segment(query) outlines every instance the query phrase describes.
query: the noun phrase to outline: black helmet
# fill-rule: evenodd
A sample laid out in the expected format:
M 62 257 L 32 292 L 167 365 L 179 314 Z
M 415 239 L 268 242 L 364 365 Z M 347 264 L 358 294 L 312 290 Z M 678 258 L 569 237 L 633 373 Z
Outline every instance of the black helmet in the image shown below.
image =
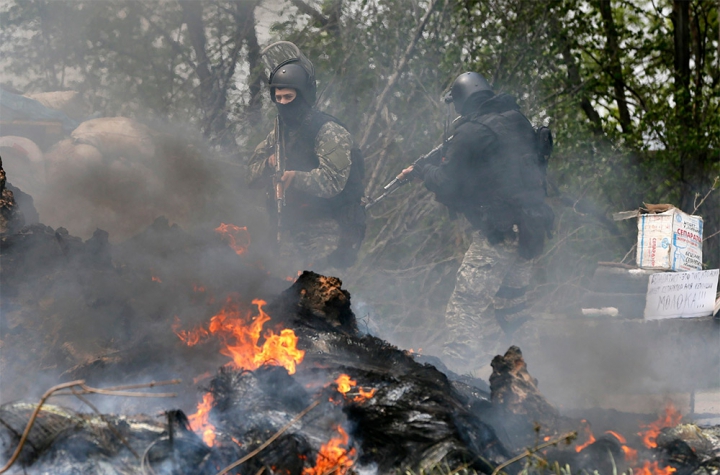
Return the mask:
M 486 91 L 493 93 L 492 88 L 485 78 L 478 73 L 472 72 L 466 72 L 457 77 L 452 86 L 450 92 L 445 98 L 446 103 L 454 103 L 456 111 L 460 112 L 463 108 L 464 104 L 470 96 L 476 93 Z
M 270 77 L 269 83 L 271 92 L 271 98 L 275 103 L 275 88 L 292 88 L 296 90 L 299 96 L 302 96 L 305 101 L 310 105 L 314 104 L 316 100 L 316 85 L 315 81 L 301 65 L 297 60 L 292 60 L 279 66 L 274 70 Z
M 275 88 L 293 88 L 312 107 L 316 100 L 316 87 L 314 66 L 304 55 L 295 44 L 285 41 L 279 41 L 268 46 L 261 51 L 261 57 L 267 68 L 269 81 L 271 99 L 275 102 Z

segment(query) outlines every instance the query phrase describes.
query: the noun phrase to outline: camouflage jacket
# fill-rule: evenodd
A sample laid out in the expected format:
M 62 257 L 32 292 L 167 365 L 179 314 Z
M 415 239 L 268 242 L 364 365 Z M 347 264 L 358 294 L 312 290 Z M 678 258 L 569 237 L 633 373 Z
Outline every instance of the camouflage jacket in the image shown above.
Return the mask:
M 354 146 L 352 136 L 344 127 L 330 120 L 321 127 L 314 140 L 314 151 L 319 163 L 317 167 L 308 171 L 296 171 L 294 179 L 291 183 L 290 188 L 316 197 L 328 199 L 337 195 L 344 189 L 349 177 L 352 163 L 351 152 Z M 249 185 L 253 187 L 262 187 L 267 186 L 275 169 L 268 162 L 268 157 L 274 153 L 275 135 L 272 131 L 256 148 L 248 163 L 248 173 L 247 177 Z M 286 140 L 286 152 L 290 157 L 293 152 L 291 144 L 295 142 L 295 136 L 301 132 L 296 129 L 288 131 L 288 136 Z M 293 170 L 292 160 L 288 160 L 287 170 Z

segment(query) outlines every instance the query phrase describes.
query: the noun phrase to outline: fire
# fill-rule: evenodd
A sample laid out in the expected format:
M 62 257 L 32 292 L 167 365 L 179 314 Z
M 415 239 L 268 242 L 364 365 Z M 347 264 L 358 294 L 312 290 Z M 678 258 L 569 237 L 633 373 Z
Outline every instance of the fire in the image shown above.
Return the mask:
M 201 436 L 206 445 L 213 446 L 215 442 L 215 428 L 209 421 L 209 411 L 211 410 L 214 399 L 211 393 L 205 393 L 202 400 L 198 405 L 196 413 L 188 416 L 189 423 L 192 430 Z
M 332 439 L 321 447 L 318 453 L 315 467 L 303 469 L 302 475 L 322 475 L 333 472 L 339 475 L 344 475 L 350 468 L 353 464 L 356 453 L 355 449 L 347 450 L 349 439 L 348 435 L 339 425 L 337 429 L 341 436 Z
M 271 330 L 267 330 L 264 334 L 264 342 L 262 346 L 258 345 L 264 324 L 271 319 L 264 311 L 263 306 L 267 303 L 261 300 L 253 300 L 252 303 L 257 306 L 258 315 L 254 317 L 248 311 L 243 315 L 238 302 L 231 296 L 218 314 L 212 317 L 207 330 L 201 327 L 190 331 L 179 331 L 179 320 L 173 327 L 174 331 L 182 341 L 191 346 L 210 335 L 216 335 L 224 346 L 221 353 L 232 358 L 231 366 L 248 370 L 254 370 L 265 364 L 285 367 L 289 374 L 295 374 L 296 365 L 303 361 L 305 351 L 297 349 L 298 338 L 291 329 L 282 329 L 278 335 Z
M 676 410 L 672 404 L 668 404 L 665 410 L 665 414 L 655 421 L 649 424 L 640 426 L 648 430 L 638 433 L 646 447 L 651 448 L 657 447 L 656 438 L 664 427 L 673 427 L 680 423 L 682 416 L 680 412 Z M 676 469 L 669 466 L 661 468 L 656 461 L 644 461 L 642 467 L 633 469 L 634 475 L 670 475 L 675 473 Z M 638 451 L 625 445 L 627 439 L 615 431 L 607 431 L 605 432 L 613 436 L 619 441 L 626 460 L 634 465 L 638 459 Z M 575 450 L 579 452 L 594 442 L 595 438 L 590 429 L 585 420 L 581 421 L 586 424 L 582 429 L 587 435 L 587 440 L 583 445 L 577 446 Z
M 215 232 L 221 235 L 223 239 L 227 241 L 230 246 L 238 256 L 244 254 L 247 250 L 250 244 L 250 235 L 247 230 L 247 227 L 241 227 L 231 224 L 221 223 L 215 230 Z
M 625 445 L 622 445 L 621 448 L 624 454 L 625 458 L 625 460 L 631 463 L 633 463 L 637 461 L 638 457 L 638 451 L 629 447 Z
M 174 333 L 188 346 L 193 346 L 199 343 L 203 339 L 209 335 L 208 331 L 201 327 L 197 328 L 193 330 L 186 331 L 181 329 L 181 323 L 179 318 L 175 315 L 174 322 L 171 327 Z
M 613 431 L 608 430 L 607 433 L 613 436 L 622 444 L 621 447 L 625 457 L 625 460 L 631 462 L 637 462 L 638 454 L 637 450 L 631 448 L 626 445 L 626 441 L 625 437 L 618 433 Z
M 595 442 L 596 440 L 589 425 L 586 420 L 580 421 L 586 425 L 583 426 L 583 430 L 588 438 L 585 443 L 581 445 L 575 447 L 576 452 L 581 452 L 585 448 Z
M 264 364 L 277 365 L 285 367 L 289 374 L 294 374 L 296 365 L 304 359 L 304 351 L 296 348 L 298 338 L 291 329 L 283 329 L 278 336 L 270 329 L 264 335 L 265 341 L 261 348 L 257 345 L 264 323 L 271 319 L 263 310 L 263 306 L 267 303 L 261 300 L 253 300 L 252 303 L 258 307 L 259 315 L 251 321 L 239 317 L 239 310 L 236 304 L 229 299 L 228 303 L 220 313 L 212 318 L 209 327 L 210 333 L 217 334 L 225 346 L 221 353 L 232 358 L 235 367 L 251 370 L 256 369 Z
M 349 375 L 345 374 L 341 374 L 335 381 L 338 391 L 347 397 L 347 394 L 351 389 L 356 387 L 357 383 L 356 381 L 351 379 Z M 354 396 L 353 401 L 356 402 L 361 402 L 374 396 L 376 389 L 370 389 L 369 391 L 365 391 L 362 387 L 357 387 L 358 394 Z
M 358 395 L 352 400 L 355 402 L 360 402 L 373 397 L 376 391 L 377 390 L 373 388 L 366 392 L 363 388 L 359 387 L 358 390 Z
M 659 465 L 657 461 L 649 462 L 651 461 L 645 461 L 642 468 L 633 469 L 633 475 L 670 475 L 676 472 L 676 469 L 670 466 L 662 468 Z
M 205 292 L 205 287 L 200 285 L 194 284 L 193 285 L 193 291 L 196 292 Z
M 153 282 L 163 283 L 162 282 L 162 281 L 159 277 L 155 276 L 151 276 L 152 283 Z
M 647 429 L 646 431 L 638 433 L 646 447 L 651 448 L 657 447 L 656 439 L 663 428 L 676 426 L 681 422 L 682 414 L 676 409 L 672 403 L 668 403 L 665 409 L 665 414 L 655 421 L 646 425 L 641 425 L 641 427 Z
M 349 375 L 345 374 L 341 374 L 335 381 L 338 387 L 338 391 L 343 394 L 345 394 L 350 391 L 350 389 L 356 385 L 356 381 L 352 380 Z

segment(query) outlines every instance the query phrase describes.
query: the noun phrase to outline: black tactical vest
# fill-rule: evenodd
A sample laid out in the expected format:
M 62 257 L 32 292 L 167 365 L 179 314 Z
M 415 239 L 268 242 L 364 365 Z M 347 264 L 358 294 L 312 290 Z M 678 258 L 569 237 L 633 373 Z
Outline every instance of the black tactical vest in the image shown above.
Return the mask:
M 479 192 L 480 202 L 490 204 L 501 202 L 513 207 L 530 205 L 543 200 L 545 195 L 543 178 L 538 166 L 538 155 L 536 137 L 532 126 L 525 116 L 515 109 L 500 113 L 478 114 L 469 116 L 468 120 L 489 128 L 496 135 L 496 140 L 491 149 L 486 151 L 486 156 L 477 158 L 483 160 L 483 182 L 487 184 Z
M 361 201 L 364 194 L 364 159 L 358 147 L 351 149 L 351 167 L 349 176 L 344 188 L 339 194 L 331 198 L 322 198 L 291 188 L 286 191 L 286 205 L 283 218 L 283 225 L 290 228 L 299 225 L 304 221 L 321 218 L 333 218 L 340 224 L 341 234 L 337 251 L 329 257 L 330 265 L 341 268 L 353 265 L 365 233 L 365 211 Z M 332 121 L 346 128 L 339 120 L 328 114 L 312 109 L 299 127 L 285 131 L 286 170 L 294 170 L 308 172 L 319 167 L 319 159 L 315 152 L 316 138 L 321 128 L 327 123 Z
M 551 231 L 554 219 L 553 211 L 545 202 L 545 184 L 543 171 L 539 165 L 539 154 L 535 130 L 525 116 L 516 109 L 485 112 L 482 107 L 478 112 L 470 115 L 464 120 L 486 127 L 492 131 L 496 139 L 490 148 L 485 150 L 473 160 L 479 164 L 477 169 L 476 184 L 462 211 L 476 228 L 482 229 L 491 243 L 500 241 L 512 231 L 514 224 L 519 227 L 520 253 L 525 258 L 535 258 L 542 250 L 545 237 Z
M 300 220 L 326 217 L 339 218 L 338 213 L 349 204 L 360 204 L 364 191 L 362 181 L 364 177 L 364 162 L 358 148 L 351 151 L 351 168 L 349 177 L 342 192 L 331 198 L 322 198 L 291 188 L 286 191 L 286 222 L 290 225 L 294 224 Z M 311 110 L 298 128 L 285 131 L 286 170 L 294 170 L 308 172 L 319 167 L 319 159 L 315 152 L 315 145 L 317 136 L 320 130 L 326 123 L 331 121 L 342 125 L 336 118 L 316 110 Z

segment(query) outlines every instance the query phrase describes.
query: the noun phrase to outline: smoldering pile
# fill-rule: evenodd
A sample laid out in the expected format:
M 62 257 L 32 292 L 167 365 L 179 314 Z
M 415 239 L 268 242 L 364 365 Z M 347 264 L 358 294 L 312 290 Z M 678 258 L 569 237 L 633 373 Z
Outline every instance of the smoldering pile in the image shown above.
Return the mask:
M 417 357 L 360 331 L 350 305 L 350 296 L 337 279 L 306 272 L 278 296 L 286 281 L 271 278 L 247 256 L 228 246 L 216 233 L 193 236 L 159 218 L 149 229 L 120 246 L 111 246 L 106 233 L 99 231 L 86 243 L 64 231 L 38 224 L 9 226 L 0 240 L 3 261 L 2 286 L 3 369 L 9 359 L 20 361 L 15 379 L 3 374 L 3 382 L 21 392 L 42 375 L 48 381 L 83 379 L 95 383 L 145 382 L 154 378 L 182 376 L 187 382 L 177 388 L 179 399 L 151 404 L 144 399 L 118 405 L 95 405 L 106 410 L 88 414 L 51 404 L 42 406 L 23 443 L 23 432 L 38 404 L 15 402 L 0 406 L 0 454 L 9 461 L 17 447 L 23 447 L 10 469 L 31 474 L 104 473 L 215 474 L 232 465 L 230 473 L 278 473 L 321 475 L 332 472 L 347 473 L 450 472 L 458 469 L 490 474 L 499 469 L 511 473 L 534 460 L 591 473 L 619 473 L 630 467 L 643 474 L 703 474 L 718 473 L 719 429 L 673 424 L 654 435 L 655 447 L 637 450 L 635 461 L 623 457 L 639 443 L 605 435 L 570 448 L 563 444 L 582 423 L 563 416 L 541 395 L 517 347 L 495 358 L 489 387 L 481 381 L 452 374 L 437 359 Z M 225 309 L 243 304 L 214 298 L 237 288 L 272 301 L 269 305 L 257 302 L 259 316 L 244 322 L 251 325 L 266 317 L 277 339 L 276 354 L 261 355 L 247 364 L 224 365 L 238 341 L 189 341 L 195 330 L 208 337 L 215 329 L 234 326 Z M 188 409 L 196 400 L 194 375 L 223 366 L 214 376 L 204 380 L 198 411 L 188 416 L 177 407 Z M 260 336 L 260 324 L 251 343 L 256 349 L 272 340 L 267 331 Z M 207 312 L 214 315 L 210 325 L 194 327 Z M 174 333 L 168 318 L 179 316 Z M 280 357 L 289 353 L 295 357 L 290 364 Z
M 217 473 L 219 469 L 252 453 L 290 422 L 297 418 L 270 446 L 244 463 L 242 473 L 256 472 L 263 467 L 287 470 L 291 473 L 322 473 L 331 468 L 372 467 L 383 474 L 397 468 L 428 469 L 442 463 L 454 466 L 466 464 L 486 473 L 509 456 L 492 429 L 469 410 L 469 399 L 455 389 L 446 376 L 433 367 L 417 363 L 412 356 L 374 337 L 359 334 L 350 306 L 349 294 L 340 288 L 340 280 L 306 273 L 266 309 L 274 325 L 294 331 L 304 358 L 293 375 L 281 366 L 264 365 L 253 371 L 223 368 L 212 380 L 207 388 L 212 404 L 206 424 L 214 427 L 212 444 L 199 464 L 196 451 L 186 460 L 186 451 L 169 450 L 170 431 L 167 426 L 158 433 L 158 441 L 152 448 L 132 447 L 138 454 L 145 453 L 145 460 L 132 461 L 127 448 L 119 441 L 98 433 L 90 438 L 105 441 L 100 459 L 63 449 L 62 456 L 74 458 L 72 464 L 47 454 L 67 445 L 63 440 L 80 432 L 92 432 L 99 426 L 78 415 L 68 416 L 72 430 L 55 431 L 53 442 L 36 443 L 40 448 L 28 468 L 41 474 L 53 467 L 79 465 L 87 474 L 97 469 L 99 462 L 107 463 L 108 454 L 115 454 L 126 464 L 149 464 L 156 473 Z M 182 417 L 177 417 L 173 437 L 174 443 L 205 447 L 194 434 L 186 429 Z M 133 435 L 133 420 L 123 424 L 111 417 L 107 425 L 123 427 L 129 446 L 148 439 L 143 434 Z M 15 406 L 7 406 L 2 410 L 16 414 Z M 162 420 L 150 425 L 156 430 L 164 424 Z M 488 400 L 474 396 L 476 402 L 490 404 Z M 14 438 L 6 433 L 5 440 Z
M 83 415 L 53 406 L 42 408 L 18 463 L 26 473 L 151 473 L 162 474 L 281 473 L 312 475 L 331 473 L 362 473 L 447 472 L 459 468 L 490 474 L 519 454 L 535 451 L 544 459 L 570 465 L 575 470 L 598 470 L 600 474 L 623 468 L 621 441 L 605 436 L 579 451 L 556 443 L 573 437 L 562 433 L 579 422 L 560 415 L 537 391 L 537 382 L 529 374 L 518 347 L 494 359 L 490 395 L 471 378 L 448 377 L 430 364 L 420 364 L 413 356 L 377 338 L 359 333 L 348 295 L 338 279 L 306 272 L 274 301 L 259 309 L 280 332 L 292 331 L 296 348 L 289 342 L 283 349 L 301 356 L 296 366 L 283 364 L 282 355 L 251 370 L 223 366 L 205 387 L 203 409 L 189 419 L 179 410 L 166 411 L 161 417 Z M 676 426 L 658 434 L 657 448 L 643 455 L 668 471 L 651 473 L 717 474 L 718 430 Z M 0 438 L 6 458 L 14 450 L 34 405 L 18 403 L 0 407 Z M 516 472 L 522 464 L 504 468 L 508 472 Z

